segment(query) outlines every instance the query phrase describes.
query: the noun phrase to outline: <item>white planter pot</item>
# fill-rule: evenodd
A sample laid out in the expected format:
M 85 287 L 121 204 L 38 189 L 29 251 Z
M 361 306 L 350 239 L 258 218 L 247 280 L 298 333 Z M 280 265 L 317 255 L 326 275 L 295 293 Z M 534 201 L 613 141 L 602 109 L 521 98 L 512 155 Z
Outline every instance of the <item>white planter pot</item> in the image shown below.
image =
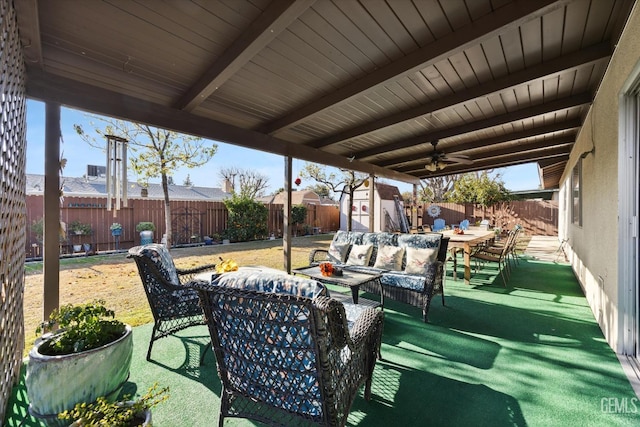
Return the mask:
M 145 230 L 140 232 L 141 245 L 144 245 L 153 243 L 154 234 L 153 231 L 147 230 Z
M 79 402 L 94 402 L 99 396 L 116 397 L 129 375 L 133 346 L 131 327 L 127 325 L 126 333 L 116 341 L 95 349 L 69 355 L 52 356 L 40 354 L 39 349 L 45 341 L 39 339 L 30 352 L 26 372 L 25 382 L 29 403 L 29 411 L 33 416 L 42 420 L 49 426 L 67 425 L 68 423 L 57 419 L 57 414 L 65 410 L 71 409 Z

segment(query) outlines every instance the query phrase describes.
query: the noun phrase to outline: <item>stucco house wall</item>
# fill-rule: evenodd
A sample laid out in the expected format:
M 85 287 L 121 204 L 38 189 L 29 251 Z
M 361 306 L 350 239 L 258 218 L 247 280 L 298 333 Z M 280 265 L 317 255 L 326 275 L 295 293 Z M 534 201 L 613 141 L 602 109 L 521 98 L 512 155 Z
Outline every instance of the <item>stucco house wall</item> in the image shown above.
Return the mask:
M 616 50 L 572 151 L 561 181 L 559 216 L 559 238 L 568 240 L 566 248 L 573 269 L 583 289 L 589 304 L 610 346 L 620 354 L 623 349 L 623 313 L 621 309 L 624 299 L 620 291 L 618 263 L 619 253 L 619 175 L 618 157 L 619 153 L 620 102 L 621 90 L 640 62 L 640 12 L 637 3 L 620 39 Z M 572 202 L 571 177 L 573 169 L 583 154 L 582 165 L 582 226 L 572 223 L 571 206 Z M 594 148 L 594 153 L 585 154 Z

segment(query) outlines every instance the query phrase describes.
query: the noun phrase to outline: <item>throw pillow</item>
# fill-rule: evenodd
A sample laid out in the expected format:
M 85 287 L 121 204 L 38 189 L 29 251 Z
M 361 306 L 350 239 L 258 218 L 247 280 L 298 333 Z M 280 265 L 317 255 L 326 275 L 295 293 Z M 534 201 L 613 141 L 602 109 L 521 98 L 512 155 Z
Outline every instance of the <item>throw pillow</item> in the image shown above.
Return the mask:
M 371 255 L 373 247 L 372 245 L 356 245 L 354 244 L 349 255 L 348 259 L 346 263 L 348 265 L 367 266 L 369 262 Z
M 349 243 L 337 243 L 332 241 L 329 248 L 328 255 L 328 260 L 331 262 L 340 263 L 344 263 L 347 253 L 349 247 Z
M 382 245 L 384 246 L 379 246 L 375 263 L 374 268 L 385 270 L 394 270 L 398 271 L 401 270 L 402 263 L 402 259 L 404 254 L 404 248 L 400 247 L 387 245 Z
M 437 260 L 438 249 L 434 248 L 420 248 L 406 247 L 407 258 L 405 272 L 405 273 L 412 274 L 426 274 L 428 266 Z

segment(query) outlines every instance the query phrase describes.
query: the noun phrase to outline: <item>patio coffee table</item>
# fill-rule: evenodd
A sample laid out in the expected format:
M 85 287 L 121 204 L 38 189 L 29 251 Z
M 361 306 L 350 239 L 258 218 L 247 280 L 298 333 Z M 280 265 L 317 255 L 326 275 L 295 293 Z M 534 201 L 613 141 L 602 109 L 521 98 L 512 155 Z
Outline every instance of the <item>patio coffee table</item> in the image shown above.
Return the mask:
M 382 288 L 380 281 L 381 274 L 372 274 L 347 270 L 343 269 L 343 276 L 323 276 L 319 266 L 308 266 L 292 270 L 292 274 L 301 274 L 317 280 L 323 283 L 343 286 L 351 288 L 352 300 L 354 304 L 360 304 L 372 307 L 384 307 L 384 298 Z M 380 287 L 380 301 L 373 301 L 365 298 L 359 299 L 359 293 L 360 287 L 367 284 L 372 284 Z M 340 296 L 334 296 L 332 293 L 331 297 L 343 302 L 344 298 Z

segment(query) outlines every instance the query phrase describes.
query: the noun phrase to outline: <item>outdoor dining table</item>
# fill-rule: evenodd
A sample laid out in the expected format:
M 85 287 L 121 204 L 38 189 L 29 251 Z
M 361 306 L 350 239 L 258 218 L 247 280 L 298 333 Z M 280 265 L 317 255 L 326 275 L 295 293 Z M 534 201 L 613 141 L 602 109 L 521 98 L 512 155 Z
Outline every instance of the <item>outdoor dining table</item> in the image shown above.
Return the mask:
M 464 278 L 465 284 L 470 285 L 471 269 L 471 254 L 473 249 L 480 245 L 484 245 L 486 242 L 494 240 L 495 236 L 495 232 L 492 230 L 486 230 L 478 228 L 470 228 L 469 230 L 465 230 L 463 234 L 456 234 L 451 230 L 442 231 L 443 236 L 449 237 L 449 242 L 448 247 L 451 252 L 454 264 L 453 271 L 454 278 L 457 278 L 457 270 L 456 253 L 462 249 L 464 256 Z

